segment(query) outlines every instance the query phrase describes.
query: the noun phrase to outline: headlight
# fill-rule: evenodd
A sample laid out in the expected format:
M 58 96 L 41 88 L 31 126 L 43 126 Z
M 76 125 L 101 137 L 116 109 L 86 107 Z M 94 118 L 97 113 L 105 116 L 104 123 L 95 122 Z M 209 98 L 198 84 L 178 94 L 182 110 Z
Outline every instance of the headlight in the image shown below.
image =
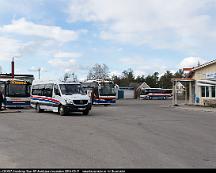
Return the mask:
M 66 104 L 72 104 L 74 102 L 71 100 L 65 100 L 66 102 Z

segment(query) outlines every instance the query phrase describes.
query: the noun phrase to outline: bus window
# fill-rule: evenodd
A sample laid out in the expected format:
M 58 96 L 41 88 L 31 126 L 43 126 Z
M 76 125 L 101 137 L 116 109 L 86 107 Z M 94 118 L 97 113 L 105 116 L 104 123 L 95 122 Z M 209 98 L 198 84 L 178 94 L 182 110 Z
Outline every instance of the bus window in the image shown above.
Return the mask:
M 53 85 L 51 84 L 47 84 L 46 86 L 45 84 L 44 93 L 43 92 L 44 96 L 48 97 L 52 97 L 53 87 Z
M 110 83 L 103 83 L 105 84 L 101 84 L 101 86 L 99 90 L 100 91 L 100 95 L 103 96 L 115 96 L 116 95 L 114 87 L 114 84 Z
M 7 96 L 12 97 L 26 97 L 30 96 L 30 92 L 29 87 L 28 85 L 14 84 L 8 84 L 7 95 Z
M 5 84 L 0 84 L 0 90 L 5 96 Z
M 61 96 L 60 93 L 58 86 L 59 85 L 54 85 L 54 91 L 55 95 Z

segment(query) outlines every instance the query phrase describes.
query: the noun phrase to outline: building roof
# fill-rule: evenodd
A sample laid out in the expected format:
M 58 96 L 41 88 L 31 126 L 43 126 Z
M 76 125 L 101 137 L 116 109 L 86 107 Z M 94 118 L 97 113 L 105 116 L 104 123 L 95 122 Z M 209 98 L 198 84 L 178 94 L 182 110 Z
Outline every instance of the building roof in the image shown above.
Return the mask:
M 216 63 L 216 59 L 214 60 L 213 60 L 209 62 L 208 62 L 196 67 L 193 67 L 189 73 L 187 75 L 188 78 L 192 78 L 192 77 L 196 70 L 197 71 L 198 70 L 206 67 Z
M 144 88 L 150 88 L 150 86 L 145 82 L 144 82 L 136 89 L 139 90 L 140 90 Z
M 192 71 L 195 71 L 205 67 L 213 64 L 216 63 L 216 59 L 214 60 L 213 60 L 209 62 L 203 64 L 199 66 L 193 68 Z

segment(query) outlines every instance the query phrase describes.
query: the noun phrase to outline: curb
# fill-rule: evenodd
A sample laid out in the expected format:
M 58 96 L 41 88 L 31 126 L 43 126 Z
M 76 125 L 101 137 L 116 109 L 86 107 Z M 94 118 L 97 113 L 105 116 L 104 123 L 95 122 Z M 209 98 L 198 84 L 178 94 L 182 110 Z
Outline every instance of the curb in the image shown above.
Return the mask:
M 4 111 L 0 111 L 0 115 L 2 113 L 20 113 L 23 112 L 19 110 L 13 111 L 8 111 L 2 110 Z
M 209 109 L 202 109 L 194 107 L 183 107 L 180 106 L 176 107 L 172 107 L 176 109 L 187 110 L 195 111 L 208 112 L 216 112 L 216 108 L 215 110 Z

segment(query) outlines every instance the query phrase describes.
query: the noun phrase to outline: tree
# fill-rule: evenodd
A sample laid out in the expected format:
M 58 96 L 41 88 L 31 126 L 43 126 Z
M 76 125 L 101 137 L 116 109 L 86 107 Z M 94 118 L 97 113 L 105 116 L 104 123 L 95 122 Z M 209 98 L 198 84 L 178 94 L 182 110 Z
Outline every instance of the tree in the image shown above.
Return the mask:
M 130 83 L 135 82 L 135 78 L 133 70 L 130 68 L 128 70 L 124 70 L 122 73 L 121 84 L 123 86 L 129 86 Z
M 108 66 L 104 64 L 100 65 L 101 64 L 95 64 L 89 71 L 87 78 L 88 80 L 91 79 L 102 79 L 104 80 L 109 78 L 109 70 Z
M 171 89 L 172 87 L 172 81 L 171 81 L 173 77 L 173 75 L 170 71 L 166 71 L 166 73 L 165 74 L 161 76 L 159 83 L 161 88 L 167 89 Z
M 159 83 L 158 78 L 159 80 L 159 73 L 158 72 L 154 72 L 153 76 L 152 76 L 154 80 L 155 86 L 156 87 L 160 86 L 159 85 L 158 81 Z
M 145 82 L 152 88 L 155 88 L 157 84 L 155 82 L 154 76 L 153 75 L 149 75 L 145 78 Z
M 138 76 L 140 75 L 138 75 L 135 80 L 136 80 L 137 83 L 141 83 L 145 82 L 145 78 L 144 75 Z
M 184 76 L 184 71 L 181 69 L 180 69 L 174 74 L 174 78 L 183 78 Z
M 116 75 L 113 75 L 112 78 L 112 80 L 115 84 L 120 85 L 121 83 L 121 78 Z
M 73 73 L 65 73 L 63 78 L 64 78 L 65 83 L 68 79 L 74 80 L 72 81 L 77 81 L 77 76 Z

